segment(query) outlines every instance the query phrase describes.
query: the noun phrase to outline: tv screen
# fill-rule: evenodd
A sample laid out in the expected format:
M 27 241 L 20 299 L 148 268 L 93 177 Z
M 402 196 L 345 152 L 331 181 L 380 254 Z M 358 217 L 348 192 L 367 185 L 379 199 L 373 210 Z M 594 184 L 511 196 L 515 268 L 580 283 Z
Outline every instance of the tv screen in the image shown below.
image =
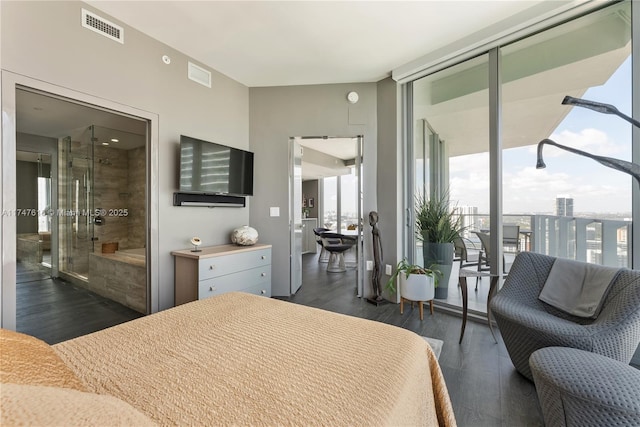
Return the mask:
M 253 153 L 239 149 L 182 135 L 180 141 L 180 191 L 190 193 L 223 194 L 242 196 L 253 196 Z

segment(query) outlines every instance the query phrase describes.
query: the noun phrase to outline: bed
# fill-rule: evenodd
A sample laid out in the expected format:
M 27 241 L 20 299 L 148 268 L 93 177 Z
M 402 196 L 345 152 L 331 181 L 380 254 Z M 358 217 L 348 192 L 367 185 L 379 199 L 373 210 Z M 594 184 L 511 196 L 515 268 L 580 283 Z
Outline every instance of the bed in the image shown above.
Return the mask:
M 88 425 L 107 419 L 109 424 L 134 425 L 313 425 L 365 426 L 388 425 L 455 426 L 455 419 L 444 380 L 434 353 L 426 342 L 413 332 L 389 325 L 244 293 L 229 293 L 186 304 L 88 335 L 50 346 L 32 337 L 6 331 L 2 333 L 2 425 L 50 423 Z M 20 339 L 43 347 L 37 351 L 30 349 L 17 351 Z M 50 377 L 59 368 L 63 370 L 62 379 L 36 378 L 23 372 L 37 371 L 35 375 Z M 56 408 L 56 416 L 45 408 Z M 43 359 L 39 352 L 50 353 Z

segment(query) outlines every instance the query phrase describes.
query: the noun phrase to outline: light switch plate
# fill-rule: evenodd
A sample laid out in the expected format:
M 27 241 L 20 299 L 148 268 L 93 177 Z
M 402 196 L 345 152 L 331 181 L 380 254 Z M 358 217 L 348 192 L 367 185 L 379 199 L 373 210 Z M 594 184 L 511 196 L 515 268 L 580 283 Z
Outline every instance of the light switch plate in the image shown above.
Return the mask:
M 385 267 L 385 274 L 391 276 L 392 274 L 392 266 L 388 264 Z
M 273 217 L 279 217 L 280 215 L 280 211 L 279 207 L 270 207 L 270 216 Z
M 367 260 L 366 263 L 366 270 L 368 271 L 372 271 L 374 266 L 373 263 L 373 261 L 369 260 Z

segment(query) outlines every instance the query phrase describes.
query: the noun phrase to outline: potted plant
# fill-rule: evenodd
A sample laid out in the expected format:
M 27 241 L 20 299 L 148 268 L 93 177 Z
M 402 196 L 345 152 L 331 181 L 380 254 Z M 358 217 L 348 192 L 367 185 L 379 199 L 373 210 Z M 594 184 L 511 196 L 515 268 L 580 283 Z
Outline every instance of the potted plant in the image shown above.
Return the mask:
M 416 197 L 415 211 L 416 217 L 416 237 L 423 242 L 423 251 L 424 265 L 433 266 L 441 272 L 442 276 L 435 297 L 439 299 L 446 299 L 448 295 L 448 284 L 451 273 L 454 255 L 454 240 L 461 234 L 464 229 L 461 216 L 456 213 L 455 207 L 450 208 L 448 193 L 445 192 L 439 196 L 434 196 L 428 199 L 421 196 Z
M 420 319 L 423 320 L 423 301 L 433 301 L 435 294 L 435 289 L 438 285 L 439 277 L 441 276 L 441 272 L 435 269 L 422 267 L 423 266 L 408 263 L 406 259 L 402 259 L 396 267 L 396 270 L 387 283 L 386 287 L 392 294 L 396 292 L 395 284 L 397 279 L 399 284 L 400 292 L 400 304 L 401 314 L 403 311 L 404 300 L 408 300 L 414 302 L 418 302 L 420 310 Z

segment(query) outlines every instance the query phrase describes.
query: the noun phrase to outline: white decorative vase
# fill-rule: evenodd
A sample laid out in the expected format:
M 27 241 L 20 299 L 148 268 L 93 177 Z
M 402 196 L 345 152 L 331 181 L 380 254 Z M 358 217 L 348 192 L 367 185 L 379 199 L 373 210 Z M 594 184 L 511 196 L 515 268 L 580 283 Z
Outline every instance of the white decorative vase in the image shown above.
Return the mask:
M 255 245 L 258 241 L 258 234 L 257 230 L 249 226 L 244 225 L 240 227 L 233 230 L 231 234 L 231 242 L 238 245 L 247 246 Z
M 403 271 L 399 276 L 399 288 L 401 297 L 413 301 L 429 301 L 434 299 L 435 295 L 435 284 L 433 276 L 418 274 L 412 274 L 407 278 L 405 273 Z

